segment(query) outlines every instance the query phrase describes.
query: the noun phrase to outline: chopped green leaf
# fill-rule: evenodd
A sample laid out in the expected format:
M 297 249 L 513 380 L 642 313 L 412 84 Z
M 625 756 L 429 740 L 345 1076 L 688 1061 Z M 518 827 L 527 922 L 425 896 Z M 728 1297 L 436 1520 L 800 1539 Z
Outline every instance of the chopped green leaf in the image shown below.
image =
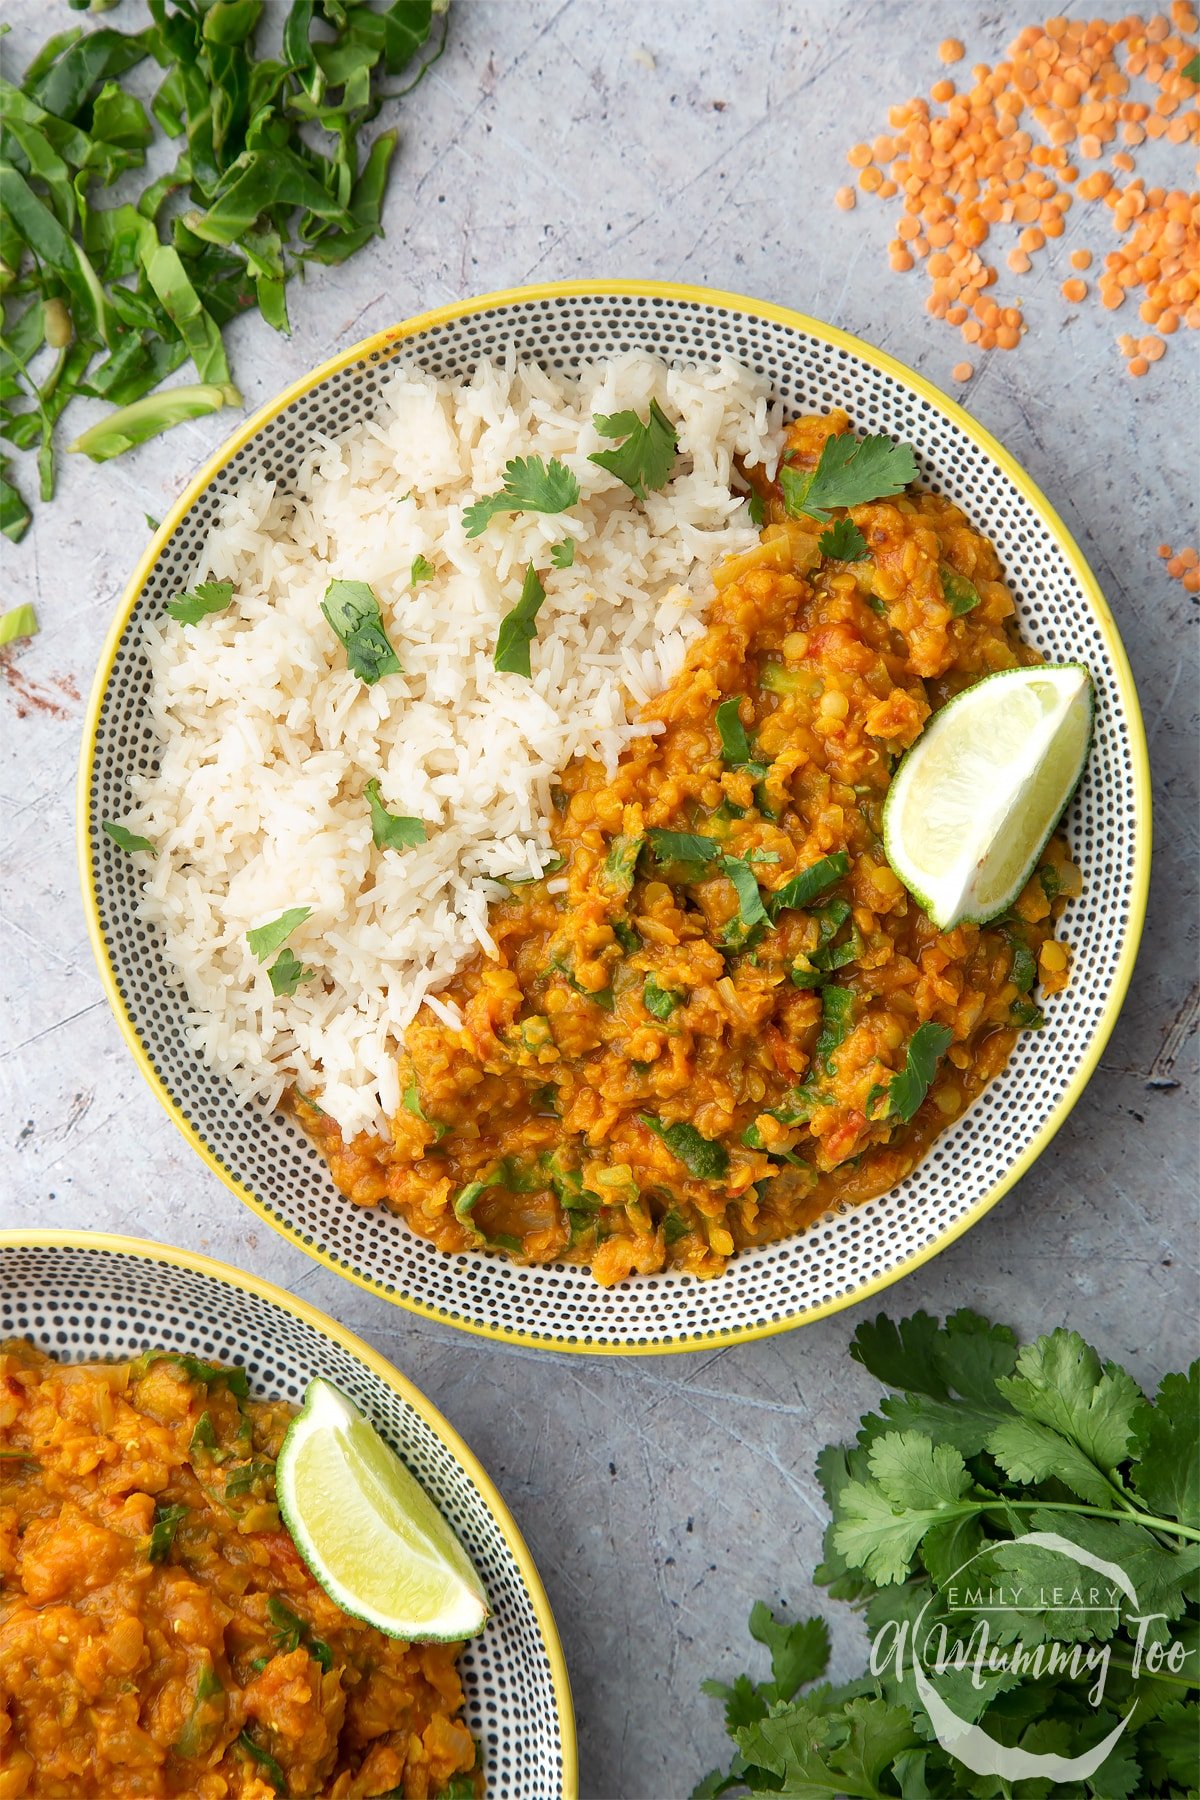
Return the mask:
M 748 509 L 751 522 L 755 527 L 761 529 L 765 523 L 765 505 L 761 496 L 756 492 L 752 492 L 748 498 Z
M 948 1027 L 927 1022 L 918 1027 L 908 1045 L 905 1069 L 891 1079 L 888 1088 L 889 1114 L 907 1123 L 913 1118 L 925 1098 L 941 1058 L 953 1040 L 953 1031 Z
M 475 1207 L 482 1194 L 490 1187 L 504 1184 L 510 1171 L 502 1162 L 491 1174 L 468 1184 L 459 1191 L 452 1204 L 454 1215 L 480 1242 L 490 1247 L 500 1248 L 514 1254 L 520 1254 L 523 1247 L 521 1242 L 517 1237 L 501 1234 L 490 1237 L 478 1226 L 473 1216 Z
M 760 778 L 768 772 L 768 765 L 754 760 L 750 740 L 739 715 L 743 696 L 731 696 L 721 703 L 716 710 L 716 724 L 721 741 L 723 758 L 732 768 L 744 770 Z
M 943 562 L 940 566 L 940 576 L 945 600 L 954 616 L 964 616 L 980 603 L 980 595 L 974 584 L 966 577 Z
M 1200 52 L 1190 58 L 1182 67 L 1180 72 L 1184 78 L 1194 83 L 1200 84 Z
M 1005 929 L 1004 935 L 1012 950 L 1012 959 L 1009 978 L 1021 994 L 1027 994 L 1033 986 L 1036 979 L 1037 969 L 1036 959 L 1023 934 L 1018 928 Z
M 368 781 L 364 790 L 370 809 L 373 842 L 377 847 L 397 850 L 416 846 L 427 841 L 426 823 L 415 817 L 391 813 L 384 806 L 380 797 L 380 783 L 378 779 Z
M 735 856 L 725 855 L 722 860 L 722 871 L 734 886 L 738 899 L 738 913 L 725 927 L 722 936 L 722 943 L 726 948 L 742 949 L 770 922 L 753 869 L 748 860 Z
M 247 942 L 252 953 L 261 963 L 275 951 L 280 948 L 295 929 L 311 915 L 311 906 L 301 906 L 288 909 L 276 919 L 246 932 Z
M 188 1515 L 189 1509 L 186 1505 L 156 1506 L 154 1522 L 150 1533 L 147 1555 L 150 1563 L 162 1563 L 169 1555 L 179 1526 Z
M 0 647 L 21 638 L 30 638 L 36 635 L 39 629 L 36 613 L 32 604 L 26 603 L 11 609 L 0 616 Z
M 415 586 L 433 578 L 436 572 L 434 565 L 422 554 L 418 553 L 412 560 L 410 575 L 410 585 Z
M 224 1689 L 206 1653 L 206 1659 L 200 1669 L 191 1711 L 179 1737 L 172 1747 L 174 1754 L 189 1759 L 206 1754 L 212 1745 L 224 1719 Z
M 372 685 L 384 675 L 401 672 L 401 665 L 387 637 L 378 600 L 368 583 L 335 579 L 329 585 L 320 609 L 346 650 L 348 667 L 368 685 Z
M 316 978 L 318 970 L 303 965 L 290 949 L 284 948 L 268 969 L 268 976 L 273 993 L 278 997 L 285 997 L 294 993 L 301 984 Z
M 831 985 L 822 989 L 822 1022 L 814 1054 L 814 1066 L 818 1065 L 827 1073 L 833 1073 L 832 1056 L 849 1035 L 853 1020 L 854 998 L 851 990 Z
M 479 537 L 496 514 L 527 511 L 555 514 L 568 510 L 578 502 L 580 495 L 579 483 L 572 471 L 554 457 L 548 464 L 539 456 L 513 458 L 505 467 L 503 488 L 497 493 L 480 499 L 466 508 L 463 515 L 466 537 Z
M 68 452 L 85 455 L 95 462 L 107 461 L 187 420 L 206 416 L 228 405 L 241 405 L 241 397 L 236 389 L 226 385 L 198 384 L 168 389 L 160 394 L 146 396 L 109 412 L 67 446 Z
M 557 569 L 564 570 L 573 566 L 575 557 L 576 543 L 574 539 L 567 537 L 552 545 L 550 551 L 551 564 Z
M 218 1445 L 210 1413 L 205 1410 L 199 1417 L 189 1438 L 189 1453 L 205 1464 L 211 1462 L 224 1460 L 225 1453 L 221 1451 Z
M 185 1353 L 162 1350 L 145 1351 L 130 1364 L 130 1376 L 132 1380 L 140 1379 L 156 1364 L 166 1362 L 176 1367 L 186 1379 L 207 1387 L 223 1385 L 239 1400 L 247 1399 L 249 1392 L 249 1384 L 246 1370 L 238 1365 L 227 1365 L 211 1363 Z
M 258 1768 L 262 1776 L 274 1789 L 277 1795 L 287 1796 L 289 1792 L 287 1779 L 281 1766 L 273 1756 L 254 1741 L 249 1727 L 245 1727 L 234 1741 L 235 1747 L 242 1751 Z
M 648 976 L 643 987 L 643 1003 L 647 1011 L 660 1020 L 666 1020 L 681 1005 L 686 1004 L 686 997 L 659 986 L 653 976 Z
M 598 875 L 596 884 L 599 892 L 607 899 L 622 899 L 631 891 L 635 878 L 637 863 L 645 839 L 642 834 L 619 834 L 611 840 L 609 851 Z
M 820 858 L 767 897 L 767 908 L 773 920 L 785 909 L 805 909 L 822 892 L 849 873 L 849 858 L 846 852 L 839 851 Z
M 698 834 L 680 832 L 650 827 L 644 836 L 651 853 L 664 876 L 684 884 L 705 879 L 719 870 L 711 866 L 721 860 L 722 848 L 714 839 Z
M 493 660 L 495 669 L 531 677 L 530 645 L 536 637 L 536 616 L 546 597 L 545 590 L 532 563 L 527 566 L 520 597 L 516 605 L 501 619 Z
M 867 541 L 853 521 L 848 518 L 842 518 L 835 521 L 818 539 L 818 549 L 823 556 L 844 560 L 856 561 L 868 556 Z
M 728 1154 L 720 1143 L 706 1138 L 689 1122 L 681 1121 L 666 1127 L 657 1117 L 639 1114 L 642 1123 L 657 1136 L 696 1179 L 722 1181 L 729 1170 Z
M 311 1625 L 300 1617 L 279 1596 L 271 1595 L 267 1603 L 267 1614 L 271 1629 L 271 1637 L 276 1654 L 287 1655 L 303 1645 L 322 1670 L 328 1672 L 333 1666 L 333 1655 L 328 1644 L 314 1636 Z
M 434 1143 L 440 1142 L 441 1138 L 448 1134 L 451 1127 L 439 1121 L 429 1119 L 423 1109 L 415 1075 L 402 1094 L 402 1105 L 410 1114 L 431 1126 L 434 1132 Z
M 669 478 L 678 448 L 678 434 L 655 400 L 651 400 L 647 422 L 643 422 L 635 411 L 627 410 L 611 415 L 594 415 L 593 422 L 601 436 L 625 440 L 617 449 L 592 453 L 588 460 L 613 474 L 644 503 L 648 490 L 662 489 Z
M 910 447 L 880 434 L 859 439 L 847 433 L 832 436 L 825 441 L 817 467 L 810 476 L 785 466 L 779 474 L 789 516 L 808 516 L 828 523 L 831 508 L 847 508 L 896 494 L 917 478 L 916 460 Z
M 104 820 L 101 827 L 104 832 L 118 848 L 130 853 L 146 853 L 156 857 L 158 853 L 156 847 L 146 838 L 132 833 L 124 826 L 114 821 Z
M 166 604 L 166 610 L 171 617 L 182 625 L 191 626 L 208 616 L 225 610 L 230 606 L 233 596 L 233 581 L 199 582 L 194 590 L 183 590 Z
M 1034 1002 L 1027 999 L 1016 1001 L 1010 1008 L 1009 1019 L 1012 1026 L 1019 1029 L 1039 1030 L 1045 1027 L 1045 1015 L 1041 1008 Z

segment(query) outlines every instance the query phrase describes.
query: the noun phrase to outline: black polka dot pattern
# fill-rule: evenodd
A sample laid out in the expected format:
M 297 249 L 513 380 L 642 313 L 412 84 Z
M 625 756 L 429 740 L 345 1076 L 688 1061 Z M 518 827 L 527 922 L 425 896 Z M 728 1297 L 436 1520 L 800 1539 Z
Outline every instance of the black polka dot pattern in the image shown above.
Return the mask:
M 319 1373 L 348 1394 L 367 1414 L 431 1495 L 469 1552 L 489 1594 L 493 1614 L 482 1636 L 466 1645 L 460 1664 L 467 1699 L 465 1719 L 484 1751 L 488 1793 L 510 1800 L 557 1800 L 573 1786 L 566 1773 L 573 1764 L 573 1725 L 566 1686 L 557 1694 L 551 1661 L 562 1662 L 558 1640 L 548 1641 L 512 1549 L 486 1500 L 447 1442 L 384 1376 L 290 1309 L 284 1294 L 273 1300 L 246 1289 L 231 1268 L 226 1278 L 159 1260 L 148 1245 L 135 1252 L 60 1244 L 22 1245 L 8 1241 L 0 1254 L 0 1339 L 25 1336 L 60 1361 L 118 1359 L 151 1347 L 176 1348 L 209 1360 L 243 1365 L 255 1395 L 299 1403 L 309 1380 Z
M 1112 625 L 1100 619 L 1078 556 L 1056 521 L 1021 491 L 967 429 L 895 374 L 813 332 L 727 306 L 648 295 L 595 292 L 482 307 L 383 346 L 320 382 L 265 423 L 188 512 L 163 549 L 127 620 L 100 710 L 89 802 L 90 886 L 129 1030 L 146 1052 L 164 1105 L 196 1131 L 226 1183 L 301 1247 L 403 1305 L 469 1329 L 550 1347 L 652 1350 L 730 1341 L 800 1321 L 878 1287 L 957 1230 L 1008 1180 L 1015 1165 L 1060 1122 L 1066 1096 L 1099 1053 L 1136 945 L 1150 821 L 1139 815 L 1138 763 L 1145 741 Z M 1097 739 L 1067 826 L 1084 869 L 1084 894 L 1069 905 L 1064 928 L 1076 956 L 1070 989 L 1049 1004 L 1045 1030 L 1023 1035 L 1008 1067 L 908 1179 L 879 1201 L 821 1220 L 801 1237 L 740 1256 L 717 1281 L 666 1273 L 602 1291 L 585 1272 L 563 1267 L 524 1269 L 485 1255 L 443 1256 L 384 1211 L 355 1208 L 337 1196 L 319 1157 L 289 1120 L 237 1102 L 228 1085 L 205 1070 L 186 1043 L 184 1005 L 169 979 L 161 943 L 136 915 L 137 867 L 100 832 L 100 821 L 127 810 L 126 773 L 152 768 L 156 749 L 147 704 L 149 669 L 139 645 L 139 625 L 188 579 L 220 494 L 252 470 L 288 483 L 314 432 L 334 434 L 370 412 L 382 374 L 396 353 L 411 355 L 438 377 L 464 377 L 480 359 L 512 350 L 560 371 L 634 347 L 699 363 L 729 354 L 768 379 L 790 413 L 844 407 L 857 431 L 884 432 L 914 444 L 926 484 L 954 499 L 997 546 L 1028 637 L 1051 661 L 1085 661 L 1096 679 Z

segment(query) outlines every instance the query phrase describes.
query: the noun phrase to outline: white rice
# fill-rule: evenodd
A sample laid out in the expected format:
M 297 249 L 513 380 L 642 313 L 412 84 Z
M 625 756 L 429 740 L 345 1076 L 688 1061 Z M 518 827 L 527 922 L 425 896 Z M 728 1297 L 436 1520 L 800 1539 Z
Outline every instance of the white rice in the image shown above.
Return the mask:
M 317 438 L 291 492 L 252 476 L 223 501 L 191 579 L 233 580 L 233 605 L 187 629 L 164 616 L 145 628 L 161 757 L 158 773 L 130 780 L 135 805 L 125 822 L 160 848 L 147 873 L 141 914 L 160 929 L 184 991 L 193 1047 L 244 1096 L 274 1104 L 290 1083 L 315 1095 L 346 1132 L 383 1128 L 400 1101 L 395 1056 L 402 1032 L 422 1004 L 458 1023 L 437 992 L 473 952 L 495 953 L 486 920 L 498 876 L 538 874 L 550 857 L 551 787 L 571 758 L 595 755 L 612 770 L 624 745 L 646 729 L 627 714 L 674 678 L 701 626 L 714 563 L 756 541 L 744 500 L 731 490 L 733 456 L 775 470 L 782 424 L 764 383 L 732 363 L 678 369 L 635 352 L 567 379 L 528 363 L 481 364 L 468 382 L 440 382 L 404 365 L 385 382 L 377 414 L 336 438 Z M 642 504 L 587 455 L 612 443 L 596 434 L 591 415 L 633 408 L 644 418 L 653 396 L 679 428 L 680 452 L 671 481 Z M 562 459 L 579 479 L 582 499 L 567 514 L 498 514 L 480 538 L 466 539 L 463 506 L 502 487 L 508 459 L 531 454 Z M 319 610 L 333 578 L 370 582 L 404 671 L 367 686 L 347 668 L 346 653 Z M 303 905 L 313 909 L 287 947 L 321 976 L 279 999 L 245 941 L 247 930 Z M 532 560 L 546 583 L 528 679 L 492 668 L 497 630 Z M 427 822 L 427 843 L 401 852 L 374 847 L 364 785 L 378 777 L 385 807 Z M 568 535 L 577 543 L 573 568 L 554 570 L 549 546 Z M 419 553 L 435 564 L 436 577 L 413 588 L 410 565 Z

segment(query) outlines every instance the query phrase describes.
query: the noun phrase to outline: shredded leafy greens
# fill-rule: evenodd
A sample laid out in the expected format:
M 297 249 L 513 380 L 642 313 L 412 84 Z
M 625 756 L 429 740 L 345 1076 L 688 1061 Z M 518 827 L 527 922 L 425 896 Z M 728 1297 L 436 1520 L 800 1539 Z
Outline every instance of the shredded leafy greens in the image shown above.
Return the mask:
M 97 461 L 107 460 L 177 424 L 240 402 L 222 338 L 229 321 L 255 307 L 276 331 L 289 332 L 286 285 L 305 263 L 342 263 L 380 232 L 383 198 L 398 135 L 393 127 L 371 138 L 366 129 L 424 46 L 447 0 L 294 0 L 285 20 L 282 57 L 259 51 L 262 0 L 206 0 L 199 4 L 150 0 L 151 23 L 138 30 L 76 28 L 51 37 L 18 82 L 0 79 L 0 255 L 3 261 L 3 323 L 0 332 L 0 431 L 18 451 L 35 451 L 41 499 L 52 499 L 55 485 L 55 430 L 60 416 L 79 395 L 103 401 L 110 409 L 70 446 Z M 154 181 L 141 180 L 121 205 L 99 203 L 117 178 L 144 170 L 148 149 L 165 139 L 175 147 L 172 165 Z M 29 525 L 30 509 L 0 468 L 0 529 L 16 541 Z M 127 73 L 150 58 L 165 72 L 148 109 L 122 85 Z M 189 361 L 196 379 L 168 389 L 162 382 Z

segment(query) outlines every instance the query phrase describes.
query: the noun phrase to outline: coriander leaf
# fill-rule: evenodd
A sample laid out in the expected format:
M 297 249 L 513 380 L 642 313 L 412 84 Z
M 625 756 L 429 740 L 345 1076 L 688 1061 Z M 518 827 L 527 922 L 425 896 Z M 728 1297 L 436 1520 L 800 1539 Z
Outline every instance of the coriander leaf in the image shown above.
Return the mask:
M 0 647 L 21 638 L 31 638 L 37 634 L 39 628 L 35 610 L 32 604 L 25 603 L 11 609 L 0 616 Z
M 828 523 L 831 508 L 853 506 L 897 494 L 917 478 L 917 465 L 911 448 L 882 435 L 868 436 L 860 440 L 848 432 L 827 438 L 811 480 L 785 466 L 780 475 L 789 516 L 806 515 Z
M 980 595 L 973 583 L 947 563 L 941 563 L 940 575 L 944 598 L 953 616 L 964 616 L 980 603 Z
M 851 1567 L 861 1568 L 878 1587 L 904 1581 L 920 1541 L 933 1526 L 945 1523 L 971 1482 L 962 1459 L 949 1445 L 933 1445 L 927 1437 L 917 1433 L 888 1433 L 873 1444 L 868 1457 L 871 1480 L 846 1482 L 839 1495 L 832 1538 L 833 1546 Z
M 938 1362 L 936 1350 L 940 1334 L 937 1320 L 922 1311 L 897 1323 L 881 1312 L 874 1321 L 860 1322 L 850 1347 L 850 1355 L 890 1388 L 903 1389 L 941 1399 L 949 1398 L 949 1384 Z
M 769 1703 L 762 1691 L 754 1685 L 745 1673 L 738 1675 L 731 1686 L 714 1680 L 701 1681 L 701 1691 L 724 1702 L 725 1731 L 732 1737 L 740 1728 L 766 1717 Z M 695 1789 L 692 1796 L 694 1800 L 701 1790 Z M 712 1792 L 721 1793 L 722 1789 L 718 1788 Z
M 761 495 L 753 491 L 748 497 L 748 510 L 751 523 L 757 528 L 761 529 L 765 523 L 765 505 Z
M 854 561 L 860 560 L 868 555 L 867 541 L 853 521 L 846 517 L 834 522 L 818 539 L 818 550 L 825 557 Z
M 1017 1359 L 1016 1374 L 998 1380 L 997 1389 L 1022 1416 L 1050 1426 L 1078 1445 L 1100 1470 L 1114 1471 L 1127 1457 L 1134 1421 L 1145 1398 L 1128 1372 L 1111 1362 L 1102 1368 L 1098 1356 L 1077 1333 L 1059 1329 L 1022 1348 Z
M 148 839 L 134 834 L 117 822 L 104 820 L 101 828 L 117 847 L 129 853 L 146 853 L 156 857 L 158 853 L 156 848 Z
M 391 813 L 384 806 L 380 797 L 380 783 L 377 778 L 367 782 L 364 792 L 370 809 L 373 843 L 380 848 L 401 849 L 415 846 L 427 841 L 426 824 L 419 818 Z
M 276 950 L 280 948 L 295 929 L 311 915 L 311 906 L 301 906 L 288 909 L 273 921 L 252 929 L 246 933 L 247 942 L 252 953 L 258 961 L 263 962 Z
M 681 1005 L 685 1003 L 683 997 L 658 985 L 653 976 L 648 976 L 644 984 L 642 999 L 647 1011 L 660 1020 L 666 1020 Z
M 721 1143 L 705 1138 L 690 1122 L 681 1121 L 666 1127 L 657 1117 L 639 1114 L 641 1121 L 697 1179 L 716 1181 L 723 1180 L 728 1171 L 729 1161 L 727 1153 Z
M 348 667 L 367 684 L 372 685 L 384 675 L 401 672 L 401 665 L 387 637 L 378 600 L 369 584 L 357 581 L 333 580 L 328 587 L 320 609 L 346 650 Z
M 303 965 L 290 949 L 284 948 L 268 969 L 268 977 L 274 994 L 278 997 L 285 997 L 295 993 L 300 985 L 316 977 L 318 970 Z
M 1132 1484 L 1143 1503 L 1158 1515 L 1176 1518 L 1183 1524 L 1200 1530 L 1200 1362 L 1193 1362 L 1187 1373 L 1169 1373 L 1162 1381 L 1153 1404 L 1144 1402 L 1136 1408 L 1131 1425 L 1137 1459 L 1132 1472 Z
M 233 581 L 199 582 L 194 590 L 183 590 L 166 604 L 166 610 L 171 617 L 182 625 L 193 626 L 205 617 L 227 609 L 233 598 Z
M 1080 1498 L 1094 1505 L 1105 1506 L 1113 1497 L 1112 1487 L 1105 1477 L 1074 1443 L 1047 1425 L 1028 1419 L 1014 1417 L 999 1422 L 986 1438 L 986 1448 L 1012 1482 L 1030 1485 L 1053 1479 L 1058 1479 Z
M 907 1123 L 914 1117 L 925 1098 L 940 1059 L 953 1040 L 952 1028 L 927 1022 L 918 1027 L 908 1045 L 905 1069 L 893 1077 L 888 1085 L 889 1115 Z
M 410 575 L 410 585 L 414 586 L 432 579 L 436 573 L 434 565 L 422 554 L 418 553 L 412 560 Z
M 466 508 L 463 514 L 466 537 L 479 537 L 497 513 L 532 511 L 553 514 L 568 510 L 578 502 L 580 495 L 579 483 L 572 471 L 555 457 L 547 464 L 539 455 L 511 459 L 505 467 L 503 488 L 497 493 L 480 499 Z
M 721 847 L 716 841 L 702 835 L 650 827 L 645 834 L 647 844 L 661 872 L 666 878 L 685 884 L 705 879 L 719 871 L 709 866 L 721 859 Z
M 532 563 L 527 566 L 520 597 L 516 605 L 501 620 L 493 659 L 494 667 L 499 671 L 531 677 L 530 644 L 536 637 L 536 616 L 546 597 L 545 589 Z
M 187 1516 L 190 1509 L 185 1505 L 156 1506 L 154 1522 L 150 1533 L 147 1555 L 150 1563 L 160 1563 L 166 1560 L 171 1550 L 178 1527 Z
M 632 491 L 639 500 L 645 502 L 648 490 L 662 489 L 668 480 L 678 447 L 678 434 L 655 400 L 651 400 L 648 419 L 644 424 L 635 411 L 627 410 L 611 415 L 594 415 L 593 422 L 601 436 L 626 439 L 619 448 L 590 454 L 588 460 L 614 475 Z
M 575 557 L 576 543 L 574 539 L 567 537 L 551 546 L 550 553 L 551 562 L 556 569 L 564 570 L 573 566 Z
M 850 865 L 848 854 L 840 851 L 821 858 L 767 897 L 767 907 L 772 920 L 782 911 L 791 908 L 802 909 L 827 888 L 848 874 Z
M 721 870 L 734 886 L 738 900 L 738 913 L 724 926 L 721 943 L 728 948 L 743 949 L 759 930 L 770 923 L 752 866 L 743 858 L 727 855 L 722 858 Z
M 777 1620 L 764 1602 L 757 1602 L 751 1612 L 749 1622 L 750 1635 L 769 1649 L 772 1669 L 772 1687 L 767 1696 L 770 1701 L 791 1701 L 801 1686 L 817 1681 L 825 1672 L 830 1656 L 829 1630 L 823 1618 L 812 1617 L 789 1625 Z

